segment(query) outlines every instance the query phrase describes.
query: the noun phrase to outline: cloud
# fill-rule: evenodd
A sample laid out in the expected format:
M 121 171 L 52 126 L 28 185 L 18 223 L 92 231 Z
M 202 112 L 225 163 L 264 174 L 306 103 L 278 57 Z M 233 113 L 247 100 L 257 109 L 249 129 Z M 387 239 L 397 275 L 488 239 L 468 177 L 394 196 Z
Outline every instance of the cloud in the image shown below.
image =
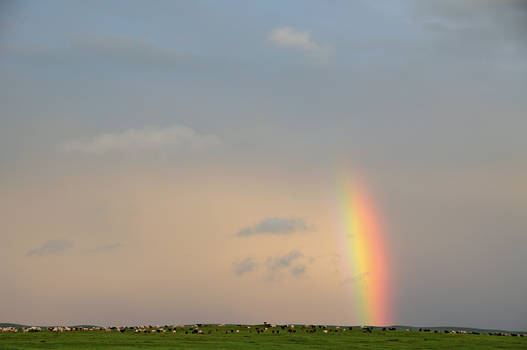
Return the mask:
M 92 253 L 96 253 L 112 251 L 123 247 L 124 246 L 120 243 L 113 243 L 115 244 L 111 244 L 96 246 L 96 247 L 84 250 L 83 253 L 89 254 Z
M 161 63 L 164 61 L 168 61 L 176 62 L 181 56 L 176 53 L 161 46 L 156 45 L 153 42 L 141 40 L 137 38 L 126 36 L 98 36 L 94 37 L 75 37 L 72 41 L 72 47 L 86 54 L 90 53 L 96 56 L 106 57 L 113 56 L 121 58 L 127 56 L 144 62 Z
M 297 48 L 308 50 L 316 50 L 321 49 L 319 45 L 313 41 L 309 32 L 304 32 L 298 31 L 290 27 L 280 27 L 282 28 L 277 28 L 272 31 L 269 36 L 268 39 L 279 46 Z
M 328 46 L 322 46 L 315 42 L 308 31 L 300 31 L 290 27 L 282 27 L 274 29 L 269 35 L 267 39 L 274 44 L 280 47 L 298 49 L 314 58 L 327 59 L 331 52 L 331 48 Z
M 524 70 L 526 66 L 524 58 L 527 53 L 525 34 L 527 19 L 527 2 L 523 0 L 505 0 L 501 1 L 487 0 L 472 0 L 458 1 L 454 0 L 430 1 L 408 0 L 410 20 L 423 29 L 427 38 L 426 43 L 427 50 L 420 50 L 423 62 L 430 61 L 440 58 L 437 62 L 449 70 L 456 67 L 465 67 L 462 71 L 467 71 L 467 66 L 472 70 L 480 70 L 484 75 L 497 69 L 514 70 Z
M 499 1 L 491 0 L 466 0 L 462 1 L 454 0 L 448 0 L 425 2 L 418 0 L 413 0 L 409 2 L 412 8 L 422 14 L 432 14 L 443 17 L 466 21 L 467 19 L 471 19 L 483 14 L 498 15 L 502 15 L 507 12 L 521 12 L 527 11 L 527 3 L 523 0 L 503 0 Z
M 303 256 L 301 252 L 294 250 L 284 255 L 273 257 L 269 257 L 267 260 L 267 265 L 269 270 L 273 271 L 289 267 L 292 263 L 294 261 Z
M 295 276 L 299 276 L 305 274 L 306 270 L 306 266 L 304 265 L 297 265 L 291 269 L 291 274 Z
M 266 262 L 267 272 L 266 281 L 278 281 L 287 276 L 286 271 L 288 271 L 291 276 L 298 277 L 303 275 L 306 273 L 307 267 L 302 261 L 304 256 L 301 252 L 296 250 L 289 251 L 289 253 L 272 257 L 268 257 Z
M 35 59 L 41 62 L 66 64 L 73 61 L 78 65 L 80 61 L 85 64 L 97 62 L 108 64 L 122 68 L 123 66 L 134 67 L 140 66 L 144 68 L 145 66 L 161 68 L 190 69 L 206 69 L 206 63 L 202 58 L 192 55 L 174 51 L 149 41 L 127 36 L 74 36 L 65 41 L 64 46 L 52 47 L 37 45 L 11 45 L 6 47 L 6 51 L 21 60 L 28 59 Z
M 501 1 L 487 0 L 468 0 L 460 1 L 454 0 L 432 1 L 420 1 L 414 0 L 409 2 L 411 10 L 417 20 L 421 22 L 424 27 L 432 31 L 449 33 L 455 36 L 459 45 L 464 45 L 468 42 L 473 46 L 473 41 L 482 45 L 498 47 L 504 43 L 511 44 L 511 40 L 517 44 L 524 45 L 525 24 L 527 20 L 527 3 L 523 0 L 505 0 Z
M 71 140 L 64 142 L 60 147 L 63 151 L 99 155 L 111 152 L 145 151 L 168 150 L 192 150 L 201 149 L 219 144 L 219 139 L 213 135 L 200 134 L 190 128 L 179 125 L 173 125 L 164 128 L 147 126 L 141 129 L 130 129 L 116 133 L 108 133 L 85 139 Z
M 27 256 L 41 256 L 58 255 L 64 252 L 72 247 L 72 243 L 66 240 L 62 239 L 56 239 L 54 240 L 49 240 L 43 244 L 40 248 L 38 248 L 31 250 L 27 253 Z
M 300 251 L 293 250 L 286 254 L 267 258 L 266 262 L 267 274 L 267 280 L 273 280 L 280 279 L 280 276 L 284 276 L 283 271 L 288 269 L 292 276 L 299 276 L 305 274 L 307 267 L 303 264 L 297 264 L 293 267 L 292 264 L 304 256 Z M 258 269 L 259 264 L 250 257 L 248 257 L 241 261 L 233 263 L 233 268 L 236 275 L 240 276 Z
M 311 230 L 302 218 L 283 218 L 271 217 L 264 219 L 252 226 L 244 228 L 237 232 L 236 236 L 244 237 L 261 234 L 284 235 Z
M 246 273 L 253 271 L 257 268 L 258 264 L 251 259 L 253 258 L 248 257 L 247 258 L 239 262 L 237 262 L 233 263 L 234 271 L 236 275 L 240 276 Z

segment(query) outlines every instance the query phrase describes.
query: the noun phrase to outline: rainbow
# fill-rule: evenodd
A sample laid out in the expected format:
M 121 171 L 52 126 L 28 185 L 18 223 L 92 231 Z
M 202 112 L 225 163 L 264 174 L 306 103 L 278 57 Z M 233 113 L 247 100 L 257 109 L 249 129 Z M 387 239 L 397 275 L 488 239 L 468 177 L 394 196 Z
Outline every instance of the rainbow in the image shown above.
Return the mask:
M 378 214 L 365 187 L 356 180 L 347 180 L 340 181 L 342 186 L 339 190 L 341 214 L 339 235 L 341 239 L 339 241 L 345 257 L 345 282 L 352 289 L 354 310 L 353 319 L 365 325 L 381 326 L 390 324 L 391 313 L 389 273 L 388 257 L 386 247 L 386 240 Z

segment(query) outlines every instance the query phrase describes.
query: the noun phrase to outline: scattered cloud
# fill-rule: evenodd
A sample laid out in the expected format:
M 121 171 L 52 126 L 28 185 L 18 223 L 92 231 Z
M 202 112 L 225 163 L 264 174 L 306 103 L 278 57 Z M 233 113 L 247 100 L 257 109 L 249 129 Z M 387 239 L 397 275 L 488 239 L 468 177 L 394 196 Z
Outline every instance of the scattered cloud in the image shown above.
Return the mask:
M 146 41 L 135 37 L 123 36 L 97 36 L 91 37 L 86 36 L 82 37 L 76 37 L 72 38 L 72 47 L 84 53 L 105 57 L 111 56 L 122 57 L 126 56 L 140 59 L 145 62 L 161 63 L 163 60 L 170 61 L 176 61 L 181 57 L 177 53 L 157 45 L 150 41 Z
M 268 40 L 277 46 L 285 48 L 290 48 L 300 50 L 313 58 L 322 59 L 327 59 L 331 53 L 331 47 L 327 46 L 322 46 L 313 40 L 309 31 L 301 31 L 287 26 L 285 27 L 280 27 L 272 30 L 268 36 Z
M 258 264 L 254 262 L 252 258 L 248 257 L 247 258 L 239 262 L 237 262 L 233 263 L 234 271 L 236 275 L 240 276 L 246 273 L 253 271 L 257 268 Z
M 305 274 L 306 270 L 306 265 L 297 265 L 291 269 L 291 274 L 295 276 L 299 276 Z
M 57 239 L 53 240 L 49 240 L 44 243 L 41 247 L 31 250 L 27 254 L 27 256 L 42 256 L 57 255 L 61 254 L 72 247 L 73 244 L 69 241 L 62 239 Z
M 283 235 L 291 234 L 297 232 L 309 231 L 310 229 L 303 218 L 285 218 L 271 217 L 264 219 L 252 226 L 244 228 L 237 232 L 236 236 L 245 237 L 260 234 Z
M 200 134 L 192 129 L 181 125 L 173 125 L 165 128 L 157 127 L 145 127 L 141 129 L 130 129 L 116 133 L 108 133 L 85 139 L 71 140 L 64 142 L 60 147 L 63 151 L 99 155 L 111 152 L 144 151 L 167 150 L 181 150 L 179 149 L 192 150 L 201 149 L 219 144 L 219 139 L 213 135 Z
M 74 36 L 66 39 L 63 46 L 53 47 L 38 45 L 13 45 L 7 46 L 5 51 L 20 60 L 34 59 L 40 62 L 67 64 L 71 62 L 100 62 L 121 68 L 126 66 L 130 68 L 139 66 L 143 67 L 149 67 L 178 69 L 206 69 L 206 60 L 200 57 L 186 53 L 173 51 L 167 47 L 160 46 L 150 41 L 128 36 Z
M 41 247 L 34 249 L 30 250 L 27 254 L 27 256 L 39 256 L 58 255 L 63 253 L 73 247 L 74 244 L 70 241 L 62 239 L 47 240 Z M 123 247 L 122 243 L 115 243 L 109 244 L 96 246 L 92 248 L 80 250 L 80 253 L 88 254 L 106 252 L 115 250 Z
M 469 48 L 473 48 L 479 46 L 503 49 L 503 46 L 512 45 L 525 46 L 524 34 L 527 17 L 527 3 L 523 0 L 508 0 L 504 1 L 484 0 L 470 0 L 458 1 L 454 0 L 432 1 L 421 1 L 413 0 L 408 3 L 415 20 L 422 23 L 423 27 L 429 30 L 450 35 L 455 37 L 456 45 L 466 45 L 466 41 L 470 43 Z
M 300 276 L 305 274 L 307 269 L 306 265 L 302 263 L 300 259 L 305 256 L 301 252 L 294 250 L 286 254 L 269 257 L 266 259 L 267 280 L 278 280 L 285 275 L 284 272 L 289 271 L 292 276 Z M 250 256 L 241 261 L 232 263 L 235 275 L 241 276 L 257 269 L 259 265 L 259 263 L 255 261 Z
M 294 261 L 304 255 L 301 252 L 294 250 L 282 256 L 270 257 L 267 259 L 267 263 L 269 270 L 273 271 L 289 267 L 292 263 Z
M 296 250 L 289 251 L 289 253 L 272 257 L 268 257 L 266 262 L 267 272 L 266 281 L 279 281 L 283 278 L 290 274 L 290 276 L 299 277 L 305 274 L 307 270 L 307 266 L 304 263 L 306 259 L 302 253 Z
M 124 246 L 120 243 L 112 243 L 114 244 L 110 244 L 97 246 L 96 247 L 84 250 L 83 253 L 89 254 L 94 253 L 106 252 L 115 250 L 123 247 Z
M 412 9 L 420 14 L 433 14 L 442 17 L 465 21 L 479 16 L 482 14 L 498 15 L 508 14 L 509 11 L 519 13 L 518 15 L 524 15 L 527 10 L 527 5 L 524 0 L 506 0 L 502 1 L 488 0 L 466 0 L 462 1 L 452 0 L 445 0 L 438 2 L 425 2 L 417 0 L 413 0 L 409 2 Z

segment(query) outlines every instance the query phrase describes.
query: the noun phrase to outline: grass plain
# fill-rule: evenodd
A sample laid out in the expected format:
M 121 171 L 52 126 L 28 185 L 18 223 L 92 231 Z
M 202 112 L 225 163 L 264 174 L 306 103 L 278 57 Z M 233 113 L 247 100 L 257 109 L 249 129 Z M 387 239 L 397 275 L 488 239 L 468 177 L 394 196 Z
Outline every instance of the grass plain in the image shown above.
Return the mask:
M 471 334 L 450 334 L 399 330 L 395 331 L 383 331 L 377 328 L 370 333 L 358 329 L 325 333 L 319 329 L 314 333 L 307 333 L 298 327 L 296 333 L 290 333 L 282 329 L 279 334 L 268 332 L 258 334 L 254 331 L 255 327 L 263 328 L 263 326 L 252 326 L 253 331 L 249 334 L 247 326 L 212 326 L 202 326 L 203 334 L 194 334 L 179 330 L 175 333 L 136 333 L 132 330 L 128 330 L 123 333 L 117 331 L 107 332 L 101 330 L 95 331 L 55 332 L 45 331 L 33 333 L 0 333 L 0 349 L 103 349 L 121 350 L 128 349 L 164 349 L 168 350 L 187 349 L 327 349 L 487 349 L 527 349 L 527 337 L 477 335 Z

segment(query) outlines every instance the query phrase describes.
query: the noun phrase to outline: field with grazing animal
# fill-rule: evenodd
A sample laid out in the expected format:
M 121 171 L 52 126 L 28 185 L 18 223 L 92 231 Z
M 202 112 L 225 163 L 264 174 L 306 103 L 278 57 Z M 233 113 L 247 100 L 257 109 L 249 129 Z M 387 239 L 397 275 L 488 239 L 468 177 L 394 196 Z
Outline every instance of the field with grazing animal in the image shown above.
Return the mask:
M 275 348 L 286 349 L 459 349 L 527 349 L 527 336 L 523 334 L 492 331 L 481 332 L 446 329 L 395 329 L 347 327 L 306 326 L 236 325 L 195 325 L 191 326 L 168 326 L 160 327 L 152 326 L 138 327 L 84 328 L 52 327 L 48 328 L 4 331 L 0 335 L 0 350 L 31 349 L 167 349 L 271 349 Z

